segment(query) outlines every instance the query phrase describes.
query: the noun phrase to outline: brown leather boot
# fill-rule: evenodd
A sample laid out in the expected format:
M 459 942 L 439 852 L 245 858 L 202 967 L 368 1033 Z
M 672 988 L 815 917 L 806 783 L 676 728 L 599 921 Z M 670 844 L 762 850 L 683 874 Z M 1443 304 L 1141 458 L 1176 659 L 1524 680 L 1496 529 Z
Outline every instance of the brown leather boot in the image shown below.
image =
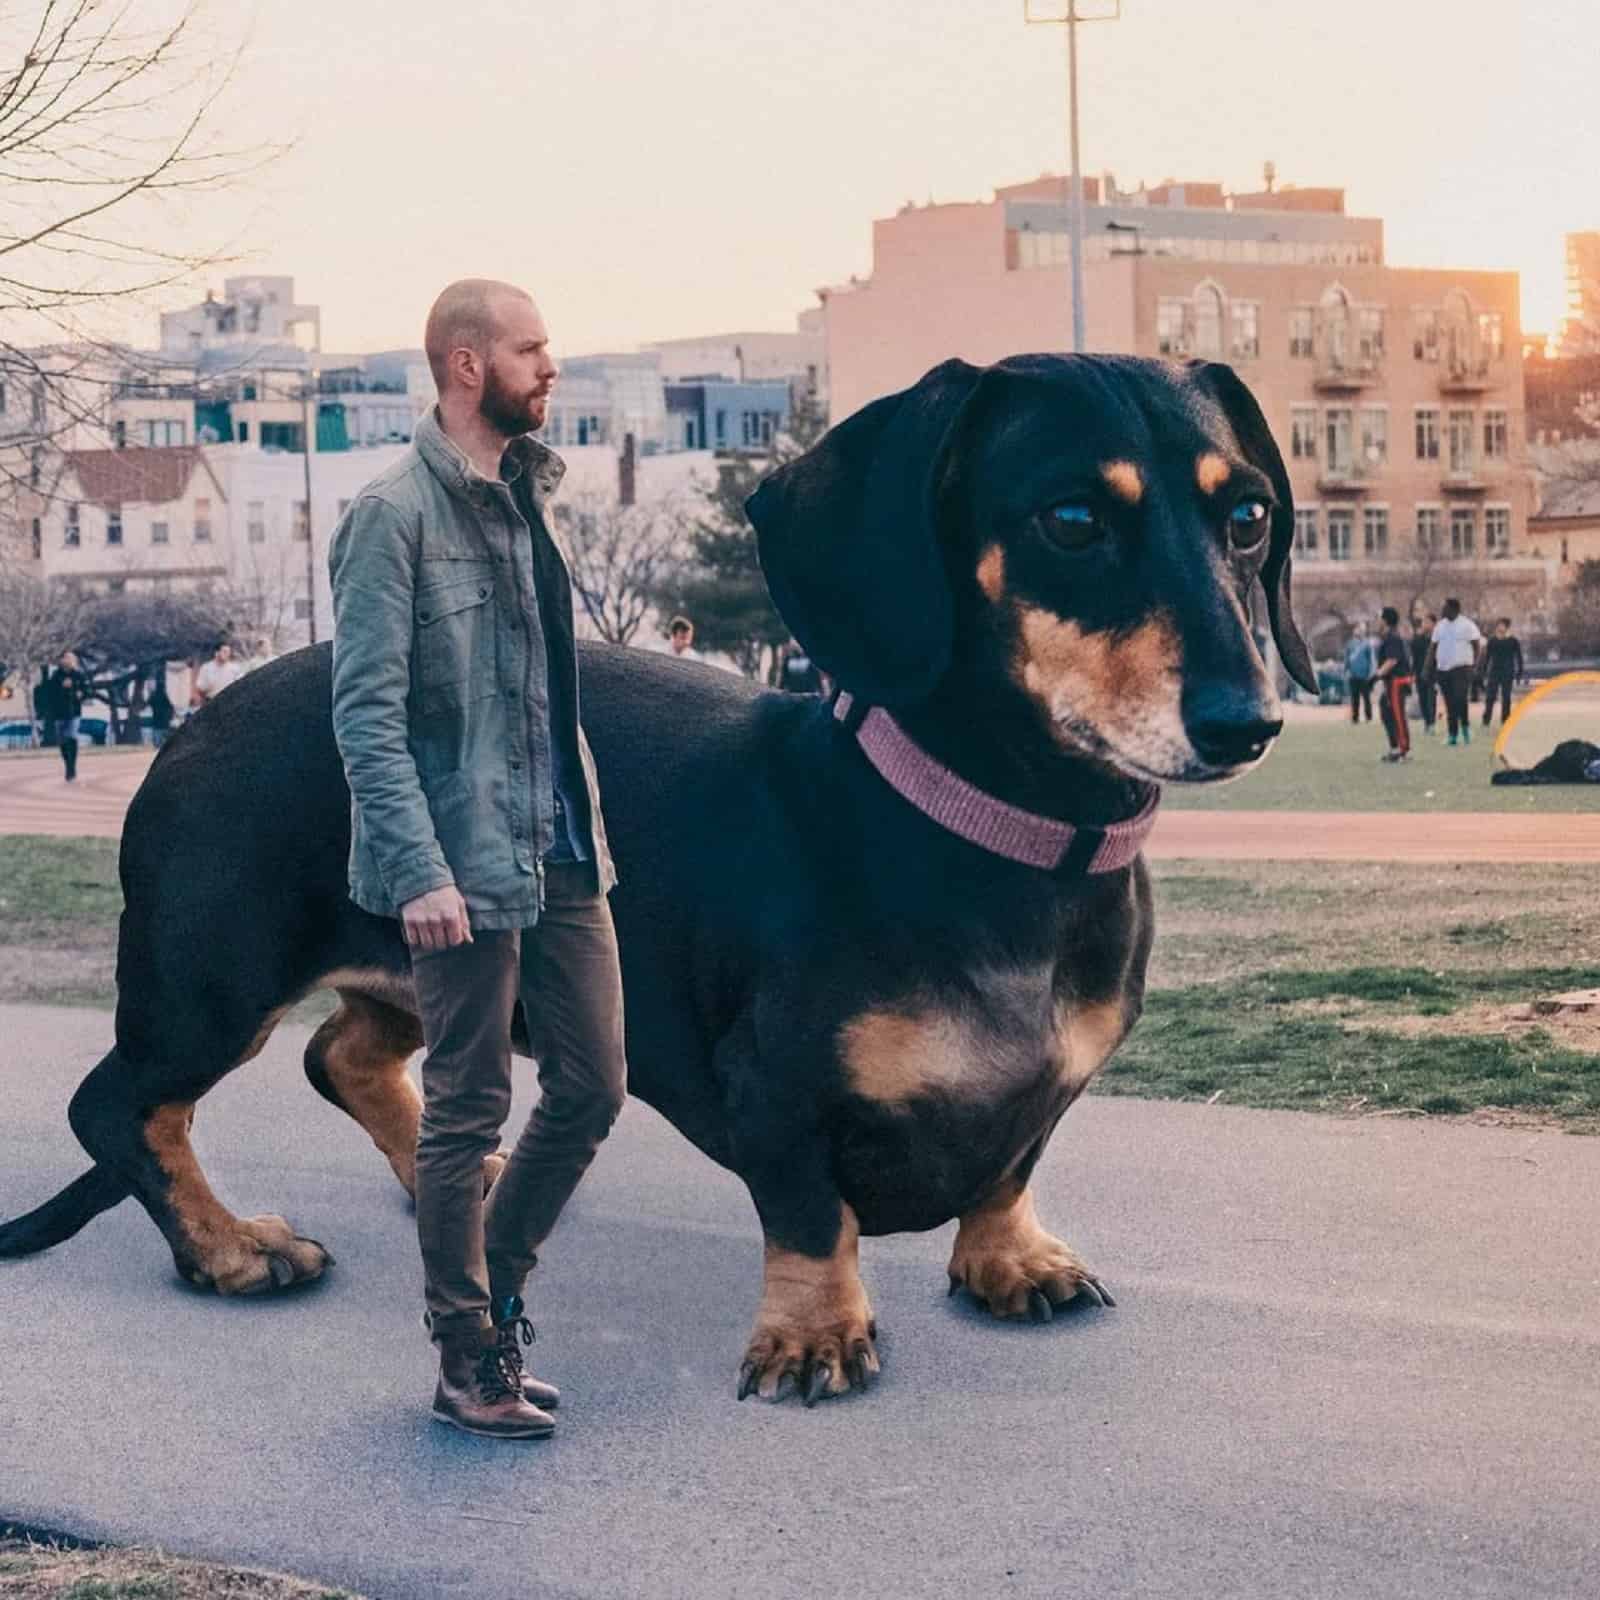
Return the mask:
M 496 1438 L 524 1440 L 548 1437 L 554 1430 L 554 1419 L 527 1400 L 521 1391 L 520 1369 L 512 1367 L 495 1332 L 471 1325 L 439 1335 L 440 1369 L 432 1411 L 434 1418 L 473 1434 Z
M 560 1393 L 558 1388 L 533 1376 L 527 1369 L 522 1356 L 521 1345 L 532 1345 L 536 1336 L 531 1322 L 525 1315 L 524 1301 L 518 1296 L 506 1296 L 494 1302 L 491 1307 L 497 1341 L 507 1363 L 519 1376 L 523 1395 L 534 1406 L 554 1411 L 559 1405 Z

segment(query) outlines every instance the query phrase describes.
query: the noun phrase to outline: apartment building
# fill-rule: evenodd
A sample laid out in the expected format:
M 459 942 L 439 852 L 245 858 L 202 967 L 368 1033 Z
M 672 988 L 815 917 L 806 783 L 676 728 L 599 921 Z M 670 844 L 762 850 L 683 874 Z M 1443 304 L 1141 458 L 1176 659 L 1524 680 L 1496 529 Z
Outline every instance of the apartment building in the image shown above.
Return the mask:
M 1347 216 L 1339 189 L 1287 189 L 1228 195 L 1217 184 L 1171 183 L 1130 193 L 1095 178 L 1087 184 L 1084 285 L 1090 350 L 1224 360 L 1236 368 L 1260 401 L 1285 457 L 1296 497 L 1296 592 L 1303 623 L 1316 645 L 1387 602 L 1401 606 L 1457 592 L 1471 606 L 1504 610 L 1531 624 L 1547 611 L 1554 564 L 1531 554 L 1517 274 L 1507 272 L 1398 268 L 1385 263 L 1381 220 Z M 1062 180 L 1048 178 L 998 191 L 991 202 L 907 208 L 874 224 L 872 275 L 824 293 L 828 361 L 837 417 L 910 382 L 951 354 L 982 364 L 1022 351 L 1064 349 L 1071 343 L 1068 213 Z

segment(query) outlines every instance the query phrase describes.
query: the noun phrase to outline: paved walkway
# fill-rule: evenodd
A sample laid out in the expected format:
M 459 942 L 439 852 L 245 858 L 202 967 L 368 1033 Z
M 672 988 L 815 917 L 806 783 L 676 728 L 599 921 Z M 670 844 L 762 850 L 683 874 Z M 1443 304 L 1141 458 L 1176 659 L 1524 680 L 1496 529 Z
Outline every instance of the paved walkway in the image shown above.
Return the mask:
M 1539 815 L 1447 813 L 1428 815 L 1425 827 L 1382 828 L 1375 813 L 1240 811 L 1187 811 L 1169 806 L 1162 811 L 1146 854 L 1155 859 L 1383 861 L 1600 864 L 1600 814 Z M 94 752 L 81 759 L 77 784 L 67 786 L 54 751 L 0 759 L 0 833 L 119 838 L 127 805 L 148 768 L 154 752 Z
M 1600 1593 L 1600 1236 L 1593 1224 L 1600 1141 L 1525 1131 L 1087 1098 L 1065 1120 L 1035 1178 L 1040 1216 L 1077 1246 L 1118 1296 L 1116 1310 L 1061 1314 L 1051 1326 L 998 1325 L 943 1292 L 952 1229 L 863 1241 L 864 1272 L 883 1334 L 884 1374 L 874 1392 L 810 1410 L 733 1401 L 736 1367 L 759 1291 L 761 1243 L 748 1195 L 643 1106 L 630 1105 L 548 1248 L 534 1284 L 538 1368 L 565 1391 L 556 1439 L 539 1446 L 495 1445 L 429 1423 L 430 1351 L 419 1329 L 415 1224 L 385 1165 L 356 1126 L 314 1095 L 297 1068 L 305 1031 L 285 1025 L 262 1055 L 199 1104 L 194 1139 L 218 1192 L 242 1212 L 283 1211 L 338 1257 L 325 1282 L 284 1298 L 225 1302 L 185 1287 L 145 1213 L 126 1203 L 53 1252 L 0 1266 L 0 1517 L 295 1571 L 394 1600 L 814 1600 L 818 1596 L 1270 1600 L 1571 1600 Z M 83 1167 L 63 1112 L 72 1088 L 109 1039 L 109 1019 L 97 1013 L 0 1006 L 0 1216 L 34 1205 Z M 514 1125 L 527 1111 L 532 1069 L 519 1071 Z

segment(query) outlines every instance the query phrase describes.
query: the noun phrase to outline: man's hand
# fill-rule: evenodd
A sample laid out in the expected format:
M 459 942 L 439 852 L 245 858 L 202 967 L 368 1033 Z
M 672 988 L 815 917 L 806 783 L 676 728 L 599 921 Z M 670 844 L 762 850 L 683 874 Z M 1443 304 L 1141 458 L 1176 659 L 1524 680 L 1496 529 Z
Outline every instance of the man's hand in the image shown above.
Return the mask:
M 444 950 L 472 940 L 466 904 L 456 885 L 448 883 L 406 903 L 401 909 L 401 921 L 407 943 L 412 949 L 425 951 Z

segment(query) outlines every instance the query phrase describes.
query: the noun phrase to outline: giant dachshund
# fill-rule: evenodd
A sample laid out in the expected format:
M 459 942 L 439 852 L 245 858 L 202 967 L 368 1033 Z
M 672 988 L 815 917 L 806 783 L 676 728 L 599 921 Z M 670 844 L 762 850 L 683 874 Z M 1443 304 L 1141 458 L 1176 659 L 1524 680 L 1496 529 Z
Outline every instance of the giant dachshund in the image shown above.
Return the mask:
M 738 1389 L 774 1397 L 787 1376 L 808 1401 L 864 1384 L 877 1367 L 874 1318 L 858 1270 L 859 1236 L 959 1222 L 948 1277 L 1001 1316 L 1043 1316 L 1076 1295 L 1111 1303 L 1093 1272 L 1037 1221 L 1027 1182 L 1055 1126 L 1139 1016 L 1153 918 L 1140 848 L 1162 783 L 1224 780 L 1259 762 L 1281 727 L 1280 707 L 1248 621 L 1257 582 L 1282 663 L 1310 688 L 1312 667 L 1290 615 L 1291 492 L 1258 405 L 1224 365 L 1028 355 L 980 369 L 955 360 L 853 415 L 764 483 L 748 505 L 774 601 L 801 642 L 841 688 L 828 702 L 762 690 L 721 672 L 626 648 L 584 647 L 583 705 L 621 881 L 613 896 L 625 980 L 630 1088 L 749 1186 L 765 1236 L 765 1284 Z M 321 645 L 263 667 L 208 704 L 158 755 L 126 818 L 115 1045 L 75 1092 L 68 1115 L 94 1166 L 50 1202 L 0 1228 L 0 1255 L 53 1246 L 131 1193 L 164 1233 L 183 1277 L 233 1295 L 319 1277 L 331 1258 L 279 1216 L 234 1217 L 209 1188 L 187 1136 L 197 1100 L 261 1049 L 282 1014 L 314 989 L 335 988 L 341 1005 L 309 1041 L 304 1068 L 317 1091 L 358 1120 L 410 1188 L 420 1103 L 406 1064 L 422 1042 L 399 924 L 362 913 L 345 894 L 350 803 L 330 725 L 330 650 Z

